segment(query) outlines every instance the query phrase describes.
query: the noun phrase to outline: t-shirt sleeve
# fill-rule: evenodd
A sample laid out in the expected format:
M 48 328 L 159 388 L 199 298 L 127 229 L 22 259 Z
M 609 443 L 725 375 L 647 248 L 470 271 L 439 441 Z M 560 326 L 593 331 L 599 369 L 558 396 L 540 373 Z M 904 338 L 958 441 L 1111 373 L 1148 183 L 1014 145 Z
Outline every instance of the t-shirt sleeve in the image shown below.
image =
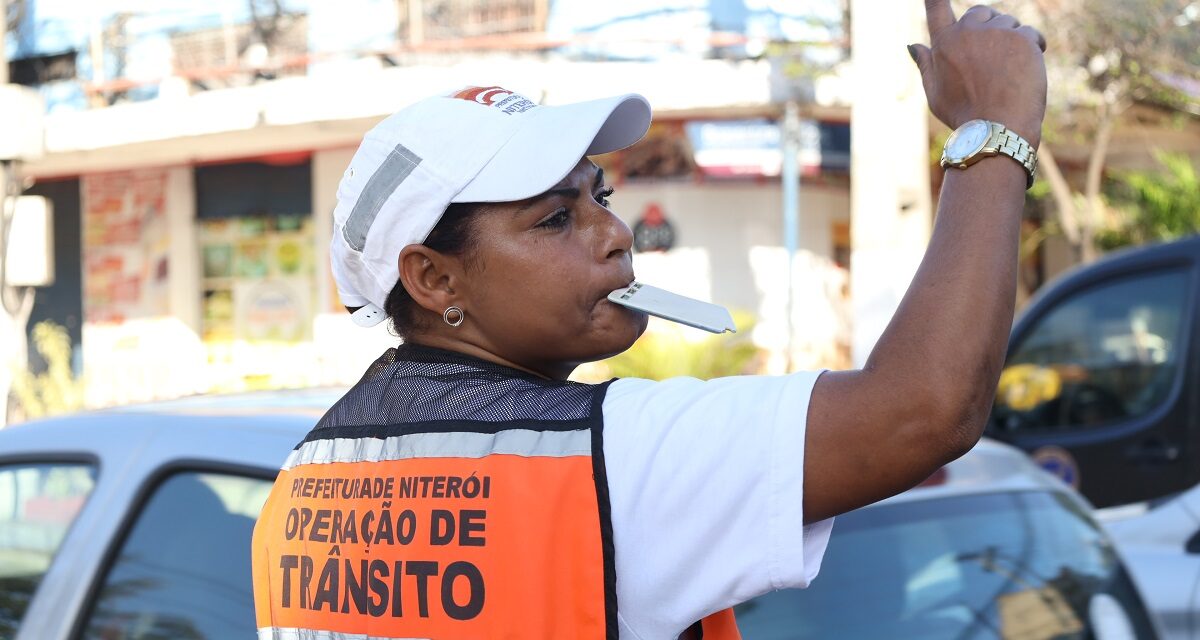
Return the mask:
M 743 376 L 704 381 L 682 377 L 660 382 L 625 378 L 611 384 L 604 401 L 604 450 L 611 505 L 621 634 L 648 640 L 671 638 L 702 617 L 775 589 L 806 587 L 818 572 L 832 526 L 832 519 L 804 527 L 802 506 L 805 433 L 810 395 L 820 372 L 808 372 L 781 376 Z

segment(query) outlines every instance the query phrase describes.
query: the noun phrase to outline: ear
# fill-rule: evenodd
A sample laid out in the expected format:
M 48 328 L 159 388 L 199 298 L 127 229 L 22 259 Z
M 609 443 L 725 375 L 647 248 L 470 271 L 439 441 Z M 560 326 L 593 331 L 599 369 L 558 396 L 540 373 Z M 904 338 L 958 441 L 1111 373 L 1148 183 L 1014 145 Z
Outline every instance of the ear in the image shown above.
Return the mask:
M 401 252 L 398 261 L 400 278 L 407 292 L 419 306 L 440 316 L 446 308 L 460 301 L 454 287 L 458 279 L 458 262 L 454 257 L 445 255 L 420 244 L 407 245 Z

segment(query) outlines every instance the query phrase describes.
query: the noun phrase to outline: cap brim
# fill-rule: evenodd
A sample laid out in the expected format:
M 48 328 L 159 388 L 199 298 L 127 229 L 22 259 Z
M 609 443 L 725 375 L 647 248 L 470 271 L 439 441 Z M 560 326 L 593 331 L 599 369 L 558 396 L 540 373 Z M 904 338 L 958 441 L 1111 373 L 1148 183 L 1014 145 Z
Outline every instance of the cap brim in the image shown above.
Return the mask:
M 649 103 L 640 95 L 628 94 L 620 96 L 559 106 L 539 107 L 528 114 L 529 122 L 520 128 L 479 173 L 452 201 L 457 202 L 512 202 L 534 197 L 548 190 L 564 178 L 582 157 L 610 152 L 626 148 L 641 139 L 649 129 L 652 117 Z

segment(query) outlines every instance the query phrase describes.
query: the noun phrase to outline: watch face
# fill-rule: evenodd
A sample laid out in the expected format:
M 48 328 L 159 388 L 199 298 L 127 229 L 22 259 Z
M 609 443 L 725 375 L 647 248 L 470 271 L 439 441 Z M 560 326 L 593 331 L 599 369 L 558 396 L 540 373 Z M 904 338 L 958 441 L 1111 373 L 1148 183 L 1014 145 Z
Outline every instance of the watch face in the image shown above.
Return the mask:
M 960 160 L 969 157 L 981 148 L 990 135 L 990 126 L 982 120 L 973 120 L 963 125 L 952 134 L 946 145 L 946 156 Z

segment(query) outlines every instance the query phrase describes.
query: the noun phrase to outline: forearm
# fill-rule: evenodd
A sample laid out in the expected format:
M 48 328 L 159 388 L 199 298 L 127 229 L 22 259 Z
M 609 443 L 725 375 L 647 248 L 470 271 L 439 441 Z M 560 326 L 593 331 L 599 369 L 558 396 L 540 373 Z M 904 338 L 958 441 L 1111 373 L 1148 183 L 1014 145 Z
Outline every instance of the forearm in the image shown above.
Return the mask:
M 946 434 L 950 448 L 970 447 L 979 437 L 994 395 L 1013 316 L 1020 220 L 1025 197 L 1026 173 L 1010 158 L 999 156 L 985 159 L 966 170 L 948 169 L 939 203 L 935 227 L 924 258 L 898 310 L 869 357 L 865 370 L 881 380 L 899 396 L 911 399 L 919 411 L 959 432 Z

